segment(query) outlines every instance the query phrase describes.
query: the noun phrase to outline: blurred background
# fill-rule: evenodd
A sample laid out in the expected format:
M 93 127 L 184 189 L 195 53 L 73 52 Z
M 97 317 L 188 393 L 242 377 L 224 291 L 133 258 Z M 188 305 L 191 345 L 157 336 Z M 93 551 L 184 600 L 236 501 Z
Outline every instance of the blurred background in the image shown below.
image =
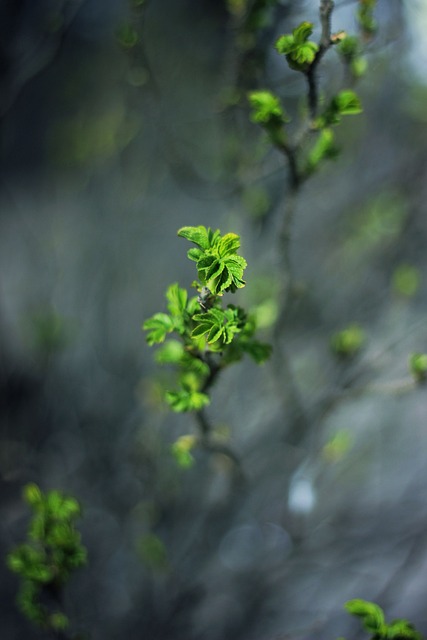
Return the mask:
M 171 444 L 182 434 L 197 433 L 192 416 L 171 414 L 160 400 L 161 372 L 140 328 L 145 318 L 165 309 L 165 288 L 175 280 L 188 289 L 196 274 L 184 241 L 175 235 L 179 226 L 200 224 L 241 234 L 247 284 L 237 300 L 258 310 L 263 339 L 272 341 L 281 277 L 276 237 L 287 196 L 285 166 L 250 119 L 244 95 L 249 89 L 268 88 L 279 94 L 296 122 L 304 94 L 303 78 L 289 70 L 272 48 L 275 38 L 305 20 L 314 20 L 318 37 L 318 1 L 263 3 L 254 23 L 244 19 L 254 4 L 230 0 L 2 0 L 0 7 L 0 120 L 0 427 L 1 545 L 3 556 L 25 537 L 29 511 L 21 501 L 22 487 L 29 481 L 76 495 L 85 511 L 79 526 L 89 554 L 89 565 L 73 575 L 64 596 L 74 631 L 89 633 L 91 639 L 203 640 L 360 637 L 358 626 L 342 611 L 345 600 L 358 597 L 378 601 L 390 617 L 406 617 L 427 634 L 426 582 L 427 556 L 427 404 L 424 386 L 415 384 L 407 368 L 410 353 L 427 351 L 426 215 L 427 181 L 427 8 L 423 0 L 378 0 L 378 36 L 367 45 L 367 72 L 358 85 L 365 113 L 346 119 L 336 133 L 343 153 L 306 183 L 298 198 L 291 250 L 295 281 L 295 297 L 281 328 L 279 365 L 245 362 L 226 372 L 215 388 L 208 416 L 240 458 L 247 481 L 236 485 L 226 459 L 196 450 L 194 466 L 182 470 L 171 454 Z M 15 609 L 18 580 L 1 562 L 1 636 L 6 640 L 43 637 Z M 334 51 L 327 53 L 319 78 L 326 98 L 343 86 L 343 70 Z M 337 0 L 332 29 L 355 31 L 355 2 Z M 337 355 L 337 334 L 350 326 L 354 347 L 344 358 Z

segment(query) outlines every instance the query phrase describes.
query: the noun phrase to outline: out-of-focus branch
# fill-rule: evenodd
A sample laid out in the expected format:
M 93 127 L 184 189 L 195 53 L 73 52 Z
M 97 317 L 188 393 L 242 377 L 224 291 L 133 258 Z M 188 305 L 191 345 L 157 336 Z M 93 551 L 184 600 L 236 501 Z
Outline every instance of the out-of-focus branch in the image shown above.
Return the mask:
M 203 449 L 212 454 L 220 454 L 225 456 L 232 462 L 238 478 L 242 480 L 244 476 L 240 460 L 233 450 L 225 444 L 213 441 L 212 434 L 214 429 L 204 409 L 200 409 L 195 415 L 200 435 L 200 444 Z M 209 366 L 209 373 L 201 390 L 203 393 L 207 393 L 214 384 L 222 368 L 220 364 L 212 358 L 211 354 L 207 353 L 201 359 Z
M 310 66 L 306 74 L 308 85 L 308 104 L 310 116 L 313 121 L 317 117 L 319 98 L 317 75 L 317 69 L 323 57 L 331 45 L 331 17 L 334 6 L 333 0 L 321 0 L 320 9 L 320 18 L 322 30 L 319 47 L 313 62 Z

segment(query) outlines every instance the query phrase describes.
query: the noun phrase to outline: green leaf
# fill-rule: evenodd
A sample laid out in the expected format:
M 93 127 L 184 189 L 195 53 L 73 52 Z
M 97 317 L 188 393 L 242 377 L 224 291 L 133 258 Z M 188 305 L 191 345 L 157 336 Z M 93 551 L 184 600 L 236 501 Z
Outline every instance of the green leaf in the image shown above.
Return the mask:
M 350 65 L 350 69 L 354 77 L 358 78 L 362 77 L 365 73 L 368 67 L 368 63 L 365 57 L 359 56 L 353 59 Z
M 331 102 L 321 116 L 317 119 L 316 124 L 319 129 L 332 125 L 338 124 L 341 120 L 341 116 L 358 114 L 362 112 L 362 108 L 360 100 L 356 93 L 351 90 L 343 90 L 332 98 Z
M 204 336 L 206 336 L 208 344 L 212 344 L 221 338 L 225 330 L 224 326 L 226 319 L 224 311 L 213 308 L 204 313 L 200 314 L 195 314 L 193 317 L 193 321 L 197 323 L 191 334 L 191 338 L 198 338 Z
M 204 253 L 202 249 L 192 248 L 193 249 L 189 249 L 187 253 L 187 257 L 191 260 L 196 262 L 202 257 Z
M 54 575 L 51 569 L 46 566 L 42 565 L 34 565 L 27 568 L 25 573 L 26 577 L 34 581 L 39 583 L 46 584 L 52 581 Z
M 54 524 L 50 529 L 49 533 L 46 537 L 46 544 L 47 544 L 53 547 L 60 547 L 73 546 L 76 541 L 75 534 L 68 522 L 60 522 Z
M 291 68 L 305 73 L 309 67 L 313 62 L 319 49 L 318 45 L 315 42 L 307 41 L 313 30 L 313 24 L 308 22 L 303 22 L 293 30 L 292 35 L 288 34 L 281 36 L 276 42 L 275 47 L 279 54 L 285 55 L 288 63 Z
M 27 618 L 34 623 L 41 626 L 45 624 L 46 620 L 46 615 L 44 609 L 36 600 L 39 592 L 39 586 L 33 582 L 27 581 L 23 583 L 23 584 L 18 594 L 17 602 L 20 609 Z
M 220 235 L 219 229 L 214 232 L 209 228 L 202 226 L 194 227 L 186 226 L 178 229 L 177 235 L 186 239 L 194 243 L 204 250 L 208 249 L 215 245 Z
M 346 610 L 351 614 L 361 618 L 364 628 L 369 632 L 381 636 L 386 628 L 384 614 L 381 608 L 377 604 L 359 599 L 354 599 L 347 602 L 345 605 Z
M 377 23 L 374 17 L 373 13 L 376 4 L 376 0 L 359 0 L 359 8 L 357 14 L 357 19 L 359 23 L 360 28 L 365 38 L 370 39 L 375 33 L 377 29 Z
M 146 338 L 147 342 L 150 346 L 157 343 L 162 343 L 165 339 L 166 335 L 172 331 L 174 327 L 172 319 L 166 313 L 157 313 L 143 323 L 143 329 L 149 331 Z
M 338 150 L 335 144 L 335 138 L 332 129 L 328 128 L 325 128 L 321 130 L 315 143 L 308 154 L 306 171 L 307 170 L 309 174 L 315 170 L 323 159 L 331 159 L 336 157 L 338 153 Z
M 186 290 L 179 287 L 178 283 L 174 283 L 167 288 L 166 297 L 168 301 L 168 309 L 172 316 L 176 316 L 181 317 L 186 309 L 188 295 Z
M 301 44 L 306 42 L 309 37 L 313 32 L 313 24 L 309 22 L 304 21 L 294 29 L 292 33 L 293 39 L 296 44 Z
M 225 268 L 218 277 L 208 282 L 211 290 L 219 294 L 223 292 L 230 291 L 234 292 L 237 287 L 233 287 L 233 278 L 228 268 Z
M 363 109 L 359 98 L 355 92 L 351 90 L 344 90 L 336 95 L 333 100 L 334 104 L 339 115 L 353 115 L 361 113 Z
M 275 47 L 279 54 L 286 55 L 290 53 L 296 48 L 295 45 L 294 36 L 289 34 L 283 35 L 279 37 L 275 44 Z
M 47 507 L 50 512 L 52 517 L 62 520 L 70 520 L 80 515 L 81 511 L 80 506 L 77 500 L 71 497 L 64 496 L 64 495 L 57 491 L 52 491 L 47 496 L 47 502 L 46 500 Z M 39 526 L 41 528 L 41 521 Z M 45 526 L 47 527 L 46 521 Z
M 228 233 L 222 237 L 218 244 L 217 250 L 218 254 L 221 258 L 232 255 L 236 254 L 236 252 L 240 246 L 240 237 L 236 234 L 232 233 Z
M 253 110 L 251 116 L 253 122 L 258 123 L 265 126 L 269 126 L 273 125 L 277 126 L 289 121 L 289 119 L 282 108 L 278 97 L 267 90 L 251 92 L 248 96 L 250 104 Z
M 173 444 L 172 449 L 173 455 L 178 465 L 182 468 L 187 469 L 194 465 L 195 460 L 192 454 L 188 451 L 183 450 L 179 449 L 175 449 Z
M 184 347 L 182 343 L 176 340 L 168 340 L 163 346 L 159 348 L 155 356 L 156 361 L 160 364 L 176 364 L 180 363 L 185 354 Z
M 10 552 L 6 557 L 6 563 L 9 569 L 13 572 L 18 574 L 22 573 L 25 567 L 25 563 L 23 559 L 20 554 L 15 552 Z
M 271 345 L 265 344 L 260 342 L 256 340 L 249 340 L 245 341 L 242 341 L 242 348 L 257 364 L 261 364 L 268 360 L 271 355 L 272 351 Z
M 201 323 L 193 331 L 192 337 L 205 336 L 210 349 L 214 351 L 222 351 L 224 347 L 231 344 L 236 334 L 240 333 L 243 329 L 244 323 L 239 315 L 240 309 L 230 307 L 225 310 L 213 309 L 205 314 L 199 314 L 193 318 Z
M 46 525 L 46 517 L 44 511 L 35 515 L 32 520 L 29 527 L 29 537 L 34 540 L 43 540 L 45 535 Z
M 218 279 L 221 275 L 225 268 L 225 265 L 223 261 L 215 256 L 209 255 L 201 258 L 197 264 L 198 272 L 203 274 L 202 277 L 205 283 L 209 283 L 213 279 Z
M 300 45 L 295 51 L 295 52 L 290 54 L 291 58 L 301 66 L 310 65 L 314 61 L 318 48 L 317 44 L 311 42 L 307 42 Z
M 237 256 L 236 252 L 240 246 L 240 237 L 236 234 L 230 233 L 222 237 L 218 229 L 214 233 L 210 228 L 200 227 L 182 227 L 177 234 L 199 245 L 201 249 L 189 250 L 188 257 L 196 262 L 199 279 L 202 285 L 207 287 L 213 296 L 219 295 L 226 291 L 233 291 L 244 286 L 243 271 L 246 266 L 246 262 L 241 256 Z M 189 309 L 187 305 L 187 313 Z
M 165 399 L 173 411 L 178 412 L 197 411 L 208 405 L 210 401 L 208 396 L 202 392 L 182 390 L 181 391 L 175 392 L 168 391 L 165 395 Z
M 214 295 L 220 294 L 225 291 L 244 287 L 243 273 L 247 263 L 243 257 L 235 255 L 226 255 L 223 259 L 212 255 L 207 255 L 200 259 L 197 264 L 198 273 L 201 283 L 207 286 Z
M 49 616 L 49 623 L 51 628 L 56 631 L 62 631 L 66 629 L 69 625 L 69 621 L 67 616 L 60 612 L 56 612 Z
M 235 256 L 227 256 L 224 260 L 227 269 L 231 276 L 232 286 L 237 288 L 241 288 L 245 286 L 245 282 L 243 279 L 243 274 L 244 270 L 247 266 L 247 262 L 243 257 L 234 255 Z
M 33 507 L 38 507 L 42 505 L 43 499 L 42 493 L 39 487 L 35 483 L 30 483 L 25 486 L 23 492 L 23 497 L 26 503 Z
M 62 517 L 69 519 L 75 518 L 81 514 L 81 509 L 79 503 L 76 499 L 72 497 L 64 496 L 62 504 L 60 510 Z
M 224 335 L 225 335 L 225 327 L 220 327 L 213 325 L 207 335 L 207 344 L 212 345 L 216 342 Z
M 195 461 L 193 456 L 191 452 L 197 442 L 196 436 L 190 435 L 184 435 L 177 439 L 177 441 L 172 445 L 171 449 L 174 456 L 179 466 L 183 468 L 188 468 L 192 466 Z
M 25 543 L 18 546 L 8 555 L 7 560 L 8 565 L 11 570 L 22 575 L 26 576 L 28 571 L 34 566 L 38 566 L 43 564 L 45 560 L 45 552 L 39 547 L 36 548 L 30 544 Z
M 387 627 L 386 637 L 390 639 L 409 640 L 423 640 L 421 635 L 410 622 L 404 619 L 399 619 L 391 622 Z
M 355 57 L 359 55 L 361 48 L 359 39 L 355 36 L 348 35 L 338 44 L 337 49 L 338 53 L 350 62 Z
M 208 249 L 210 246 L 208 235 L 206 227 L 202 226 L 194 227 L 187 226 L 179 229 L 177 235 L 186 239 L 198 245 L 203 249 Z

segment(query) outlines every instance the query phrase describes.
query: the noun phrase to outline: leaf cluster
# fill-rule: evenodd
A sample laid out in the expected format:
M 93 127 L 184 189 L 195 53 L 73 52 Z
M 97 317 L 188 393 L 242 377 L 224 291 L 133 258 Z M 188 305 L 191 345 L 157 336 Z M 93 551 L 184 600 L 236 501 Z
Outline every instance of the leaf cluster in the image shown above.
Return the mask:
M 291 34 L 287 34 L 280 36 L 276 42 L 275 47 L 279 54 L 285 55 L 287 61 L 290 68 L 302 72 L 307 72 L 310 66 L 314 61 L 319 50 L 319 46 L 314 42 L 308 39 L 313 31 L 313 24 L 306 21 L 296 27 Z
M 346 610 L 351 614 L 359 618 L 363 627 L 371 636 L 372 640 L 421 640 L 422 636 L 414 627 L 411 623 L 404 619 L 396 619 L 387 624 L 383 611 L 377 604 L 360 599 L 354 599 L 347 602 L 345 605 Z
M 195 244 L 197 248 L 190 249 L 187 254 L 189 259 L 196 263 L 200 283 L 208 288 L 213 295 L 221 295 L 225 292 L 234 292 L 238 289 L 244 287 L 243 272 L 247 265 L 246 261 L 242 256 L 236 255 L 240 245 L 240 239 L 237 234 L 231 233 L 221 236 L 219 230 L 213 231 L 202 226 L 197 227 L 182 227 L 178 232 L 178 236 L 185 238 Z
M 377 30 L 377 23 L 374 17 L 374 12 L 376 5 L 376 0 L 359 0 L 359 5 L 357 13 L 357 19 L 362 33 L 367 40 L 371 39 L 375 34 Z
M 188 258 L 195 262 L 199 280 L 194 283 L 199 295 L 189 298 L 187 291 L 175 283 L 169 286 L 166 293 L 168 314 L 160 311 L 144 322 L 143 329 L 147 331 L 147 341 L 149 345 L 161 344 L 155 359 L 161 364 L 172 365 L 177 373 L 179 389 L 167 390 L 164 397 L 170 408 L 176 412 L 199 411 L 209 404 L 208 390 L 215 380 L 220 370 L 233 362 L 239 361 L 246 352 L 259 364 L 270 356 L 270 347 L 255 339 L 256 325 L 254 319 L 240 307 L 230 304 L 222 306 L 223 295 L 228 292 L 232 293 L 246 285 L 243 278 L 246 260 L 237 253 L 241 241 L 237 234 L 229 233 L 222 236 L 219 230 L 199 226 L 181 228 L 177 233 L 197 246 L 188 250 Z
M 354 79 L 360 78 L 365 73 L 367 66 L 366 58 L 362 54 L 362 48 L 361 43 L 358 37 L 346 34 L 346 36 L 341 40 L 336 49 L 345 64 L 349 68 L 350 72 Z
M 316 126 L 320 129 L 339 124 L 343 116 L 360 114 L 363 111 L 360 99 L 353 90 L 348 89 L 341 91 L 331 99 L 327 107 L 319 117 L 316 122 Z
M 273 145 L 280 146 L 285 142 L 286 138 L 284 126 L 290 119 L 282 107 L 279 98 L 269 91 L 263 90 L 249 93 L 248 97 L 252 110 L 251 117 L 252 121 L 258 124 L 265 129 Z
M 362 46 L 359 38 L 342 31 L 332 34 L 326 30 L 323 19 L 321 40 L 317 43 L 310 40 L 314 27 L 313 23 L 306 21 L 299 24 L 291 33 L 280 36 L 275 43 L 275 48 L 280 55 L 284 55 L 290 68 L 301 72 L 307 77 L 308 89 L 307 101 L 308 113 L 307 123 L 293 139 L 289 138 L 286 125 L 290 120 L 285 111 L 278 96 L 267 90 L 254 91 L 247 95 L 252 108 L 251 119 L 266 131 L 271 143 L 285 155 L 289 161 L 292 184 L 298 186 L 319 168 L 323 161 L 336 158 L 339 152 L 332 127 L 339 124 L 343 116 L 354 115 L 362 112 L 361 101 L 353 89 L 344 89 L 333 95 L 322 111 L 316 75 L 316 67 L 330 47 L 334 46 L 343 62 L 350 71 L 352 81 L 359 78 L 366 70 L 366 61 L 362 54 Z M 373 10 L 374 0 L 360 0 L 359 14 L 368 15 Z M 303 141 L 309 136 L 315 140 L 308 148 Z
M 45 628 L 62 629 L 68 625 L 68 618 L 60 611 L 51 611 L 41 602 L 43 593 L 47 590 L 58 593 L 61 588 L 68 580 L 72 571 L 86 563 L 86 550 L 81 543 L 80 533 L 76 529 L 73 521 L 81 515 L 80 505 L 76 499 L 54 490 L 44 494 L 36 484 L 29 484 L 24 489 L 23 497 L 33 512 L 28 531 L 28 541 L 18 546 L 7 555 L 7 564 L 9 569 L 20 576 L 22 581 L 18 597 L 18 605 L 25 616 L 33 622 Z

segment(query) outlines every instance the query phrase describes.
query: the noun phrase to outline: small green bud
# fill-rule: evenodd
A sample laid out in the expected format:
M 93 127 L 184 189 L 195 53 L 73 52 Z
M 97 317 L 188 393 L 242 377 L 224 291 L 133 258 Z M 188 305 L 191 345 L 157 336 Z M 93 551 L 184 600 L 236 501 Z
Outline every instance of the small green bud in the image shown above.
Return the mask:
M 417 382 L 424 382 L 427 378 L 427 354 L 423 353 L 412 353 L 409 358 L 409 369 L 412 375 L 413 375 Z
M 349 357 L 353 357 L 360 351 L 366 339 L 364 331 L 355 323 L 347 328 L 333 335 L 331 339 L 331 349 L 338 356 L 347 358 Z
M 59 612 L 49 615 L 49 622 L 52 629 L 56 631 L 60 631 L 64 630 L 68 627 L 69 623 L 67 616 Z
M 30 483 L 25 486 L 23 492 L 23 498 L 27 504 L 33 507 L 37 507 L 42 503 L 43 499 L 41 491 L 39 487 L 34 483 Z
M 121 46 L 126 49 L 130 49 L 134 47 L 137 43 L 139 39 L 138 33 L 136 31 L 130 24 L 123 24 L 117 31 L 116 37 Z
M 266 126 L 273 124 L 282 124 L 289 121 L 289 120 L 281 106 L 279 98 L 270 92 L 265 90 L 263 91 L 256 91 L 249 94 L 249 101 L 253 109 L 252 114 L 252 120 L 257 123 Z
M 180 467 L 184 468 L 188 468 L 192 466 L 195 461 L 193 456 L 191 452 L 197 443 L 197 438 L 193 435 L 184 435 L 177 439 L 177 441 L 173 444 L 171 449 L 174 457 Z
M 401 264 L 394 272 L 392 278 L 392 286 L 395 291 L 400 294 L 407 297 L 411 297 L 415 295 L 419 288 L 421 280 L 419 270 L 411 265 Z

